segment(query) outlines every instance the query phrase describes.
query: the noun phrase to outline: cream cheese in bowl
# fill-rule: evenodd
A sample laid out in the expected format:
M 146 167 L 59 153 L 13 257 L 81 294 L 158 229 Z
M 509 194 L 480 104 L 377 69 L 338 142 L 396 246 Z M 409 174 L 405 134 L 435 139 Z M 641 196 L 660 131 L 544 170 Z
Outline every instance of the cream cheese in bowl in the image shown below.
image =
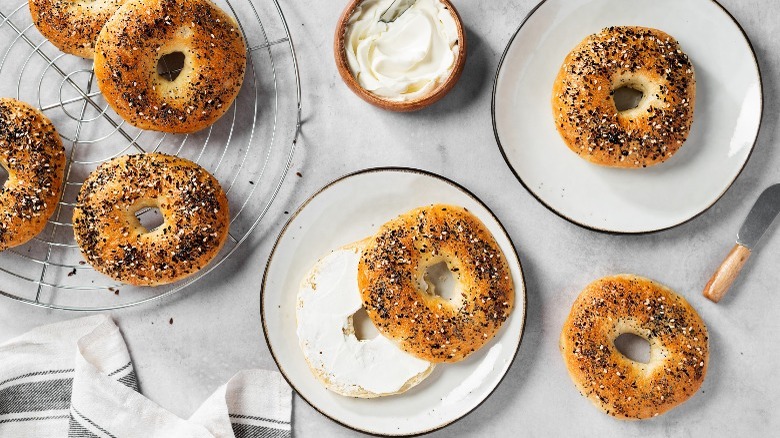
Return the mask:
M 458 53 L 458 26 L 452 14 L 440 0 L 418 0 L 391 24 L 380 21 L 381 16 L 392 4 L 394 0 L 365 0 L 357 6 L 349 20 L 345 34 L 345 47 L 348 64 L 352 74 L 362 88 L 385 99 L 395 101 L 407 101 L 422 98 L 430 94 L 448 78 L 456 64 Z

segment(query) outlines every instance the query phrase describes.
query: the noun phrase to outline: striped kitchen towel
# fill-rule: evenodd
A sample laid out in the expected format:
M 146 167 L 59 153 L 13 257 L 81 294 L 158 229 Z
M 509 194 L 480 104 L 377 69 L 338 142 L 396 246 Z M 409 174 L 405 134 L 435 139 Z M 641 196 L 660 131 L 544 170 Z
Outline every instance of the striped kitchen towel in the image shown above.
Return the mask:
M 0 346 L 0 437 L 101 437 L 193 437 L 279 438 L 291 437 L 291 390 L 279 373 L 260 370 L 241 371 L 221 387 L 187 420 L 180 418 L 146 398 L 139 391 L 136 375 L 126 345 L 118 328 L 108 316 L 98 315 L 40 327 Z

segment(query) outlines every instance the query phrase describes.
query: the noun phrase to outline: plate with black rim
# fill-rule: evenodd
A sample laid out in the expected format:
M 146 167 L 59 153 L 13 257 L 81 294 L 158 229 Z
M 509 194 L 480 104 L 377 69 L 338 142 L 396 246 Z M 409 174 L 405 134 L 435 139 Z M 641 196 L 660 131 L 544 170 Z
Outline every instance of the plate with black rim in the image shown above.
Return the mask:
M 501 59 L 495 79 L 492 104 L 493 123 L 496 140 L 507 163 L 527 190 L 554 213 L 578 225 L 599 231 L 636 234 L 664 230 L 691 220 L 715 204 L 738 177 L 750 156 L 758 135 L 763 109 L 763 95 L 760 71 L 750 42 L 741 27 L 723 7 L 713 0 L 544 0 L 528 15 L 511 39 Z M 570 151 L 556 130 L 551 103 L 553 83 L 566 55 L 584 38 L 609 26 L 641 26 L 659 29 L 676 38 L 695 66 L 697 84 L 695 117 L 690 135 L 680 151 L 664 163 L 643 169 L 615 169 L 591 164 Z
M 266 266 L 261 295 L 261 309 L 264 333 L 270 350 L 282 374 L 301 397 L 322 414 L 347 427 L 374 435 L 395 436 L 417 435 L 441 428 L 464 417 L 480 405 L 497 387 L 511 366 L 519 348 L 524 329 L 526 306 L 525 284 L 521 265 L 513 244 L 505 229 L 488 207 L 462 186 L 443 177 L 425 171 L 405 168 L 375 168 L 347 175 L 329 184 L 317 192 L 302 205 L 281 231 Z M 493 235 L 508 260 L 515 288 L 515 305 L 510 316 L 493 339 L 481 349 L 456 364 L 439 364 L 430 376 L 417 386 L 402 394 L 372 399 L 349 398 L 333 393 L 320 384 L 309 369 L 298 343 L 296 332 L 296 299 L 300 282 L 315 263 L 333 250 L 376 233 L 382 224 L 410 210 L 432 204 L 449 204 L 465 207 L 482 221 Z

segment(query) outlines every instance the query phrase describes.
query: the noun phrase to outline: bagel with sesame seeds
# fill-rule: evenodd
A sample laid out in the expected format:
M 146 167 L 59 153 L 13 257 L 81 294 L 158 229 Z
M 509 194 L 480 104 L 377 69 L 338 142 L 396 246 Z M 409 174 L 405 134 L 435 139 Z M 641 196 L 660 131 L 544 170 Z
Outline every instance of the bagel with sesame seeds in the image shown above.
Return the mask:
M 122 4 L 126 0 L 101 0 L 95 1 L 73 0 L 29 0 L 28 5 L 33 22 L 38 30 L 55 46 L 64 52 L 88 59 L 93 59 L 96 39 L 105 24 Z
M 626 168 L 644 168 L 664 162 L 677 152 L 684 144 L 690 132 L 694 117 L 696 82 L 693 64 L 674 38 L 659 30 L 641 27 L 610 27 L 586 38 L 567 56 L 554 83 L 552 98 L 554 120 L 558 131 L 569 148 L 587 161 L 604 166 Z M 642 93 L 642 97 L 637 106 L 619 111 L 614 98 L 615 90 L 628 87 Z
M 113 109 L 125 120 L 138 128 L 173 133 L 191 133 L 207 128 L 224 115 L 238 95 L 242 85 L 247 63 L 247 50 L 243 35 L 235 19 L 227 14 L 209 0 L 127 0 L 104 26 L 97 40 L 95 54 L 95 73 L 100 90 Z M 183 58 L 180 68 L 163 67 L 174 53 Z
M 8 173 L 7 179 L 0 189 L 0 251 L 21 245 L 29 241 L 46 227 L 47 221 L 56 210 L 62 189 L 66 163 L 65 153 L 60 137 L 51 122 L 40 111 L 25 103 L 11 98 L 0 98 L 0 164 Z
M 645 419 L 660 415 L 684 402 L 694 395 L 703 383 L 707 370 L 709 354 L 707 328 L 697 313 L 684 298 L 666 287 L 646 278 L 630 275 L 618 275 L 597 280 L 586 287 L 577 298 L 565 323 L 560 338 L 560 350 L 571 378 L 578 390 L 604 412 L 619 419 Z M 650 345 L 650 358 L 648 363 L 636 362 L 623 355 L 615 346 L 615 340 L 626 332 L 646 339 Z
M 218 181 L 202 167 L 186 159 L 159 153 L 121 156 L 101 165 L 86 179 L 79 193 L 72 221 L 76 240 L 86 261 L 98 271 L 122 283 L 140 286 L 156 286 L 172 283 L 192 275 L 207 265 L 220 251 L 227 237 L 230 222 L 227 198 Z M 135 214 L 146 208 L 158 208 L 163 217 L 163 223 L 152 230 L 146 230 Z
M 366 312 L 380 333 L 392 340 L 403 350 L 425 361 L 436 363 L 460 361 L 490 341 L 509 316 L 514 304 L 514 285 L 507 260 L 491 233 L 483 223 L 465 208 L 439 204 L 412 210 L 383 225 L 375 236 L 367 240 L 358 268 L 358 284 Z M 429 268 L 444 262 L 455 279 L 455 300 L 450 300 L 438 295 L 425 276 Z

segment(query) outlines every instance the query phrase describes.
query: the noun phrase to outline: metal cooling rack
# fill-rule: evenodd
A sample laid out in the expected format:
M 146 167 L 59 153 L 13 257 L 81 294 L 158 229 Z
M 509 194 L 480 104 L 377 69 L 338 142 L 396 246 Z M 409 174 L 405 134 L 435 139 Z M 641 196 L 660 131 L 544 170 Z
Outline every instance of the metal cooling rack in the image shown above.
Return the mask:
M 14 97 L 38 107 L 52 120 L 63 140 L 68 158 L 65 187 L 57 209 L 44 231 L 26 245 L 0 252 L 0 295 L 36 306 L 73 311 L 100 311 L 128 307 L 160 298 L 181 290 L 215 269 L 235 251 L 264 218 L 276 196 L 289 169 L 300 130 L 301 98 L 297 60 L 286 20 L 277 0 L 216 0 L 217 4 L 237 18 L 248 45 L 248 63 L 244 85 L 232 108 L 212 127 L 196 134 L 174 135 L 139 130 L 125 123 L 112 111 L 96 87 L 91 61 L 62 53 L 42 36 L 32 23 L 26 1 L 16 6 L 4 0 L 0 6 L 0 96 Z M 231 221 L 229 238 L 218 257 L 197 274 L 176 284 L 154 288 L 143 288 L 119 284 L 97 272 L 84 262 L 73 236 L 71 218 L 77 195 L 84 178 L 101 163 L 123 154 L 155 151 L 178 155 L 199 163 L 218 178 L 230 201 Z M 142 215 L 159 214 L 150 209 Z

